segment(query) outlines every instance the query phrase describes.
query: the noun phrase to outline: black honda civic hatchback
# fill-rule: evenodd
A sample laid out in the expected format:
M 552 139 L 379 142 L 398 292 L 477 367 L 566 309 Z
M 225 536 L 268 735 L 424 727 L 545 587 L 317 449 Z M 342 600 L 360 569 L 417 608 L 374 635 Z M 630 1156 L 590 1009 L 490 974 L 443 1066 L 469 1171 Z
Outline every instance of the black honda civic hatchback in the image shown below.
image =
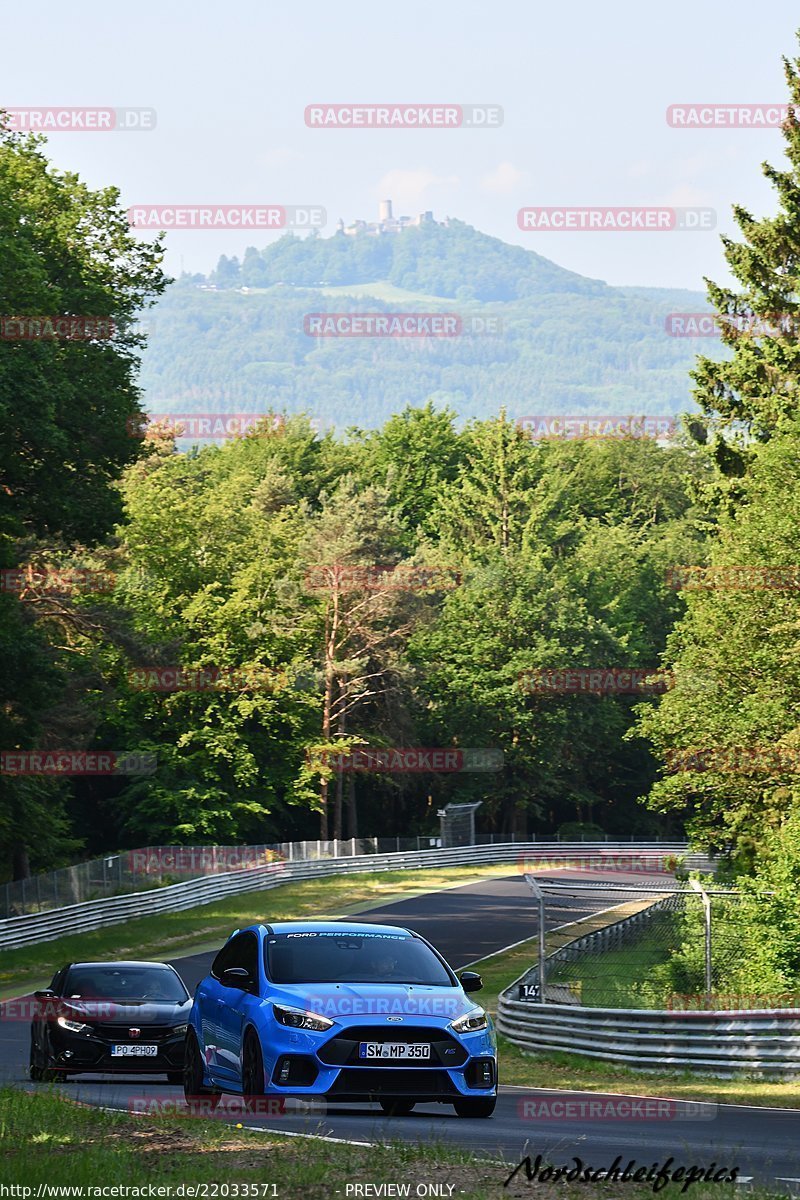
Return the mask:
M 167 964 L 148 962 L 83 962 L 67 964 L 56 973 L 49 988 L 34 993 L 35 1005 L 31 1027 L 30 1076 L 34 1081 L 55 1080 L 82 1073 L 166 1074 L 170 1084 L 182 1082 L 183 1050 L 191 999 L 178 973 Z

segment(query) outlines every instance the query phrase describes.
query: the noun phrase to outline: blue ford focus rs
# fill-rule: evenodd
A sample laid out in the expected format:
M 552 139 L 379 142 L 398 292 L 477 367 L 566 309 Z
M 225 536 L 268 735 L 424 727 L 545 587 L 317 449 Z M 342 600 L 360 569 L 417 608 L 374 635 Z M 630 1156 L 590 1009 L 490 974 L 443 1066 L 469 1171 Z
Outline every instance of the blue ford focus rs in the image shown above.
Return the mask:
M 388 1114 L 405 1115 L 419 1102 L 450 1103 L 460 1117 L 489 1117 L 495 1108 L 497 1088 L 496 1040 L 491 1018 L 466 995 L 482 986 L 480 976 L 467 970 L 457 977 L 439 953 L 423 938 L 412 931 L 384 925 L 308 921 L 256 925 L 234 933 L 214 959 L 210 972 L 197 987 L 188 1027 L 185 1051 L 184 1088 L 188 1103 L 217 1103 L 223 1092 L 256 1098 L 283 1096 L 324 1098 L 327 1102 L 377 1101 Z

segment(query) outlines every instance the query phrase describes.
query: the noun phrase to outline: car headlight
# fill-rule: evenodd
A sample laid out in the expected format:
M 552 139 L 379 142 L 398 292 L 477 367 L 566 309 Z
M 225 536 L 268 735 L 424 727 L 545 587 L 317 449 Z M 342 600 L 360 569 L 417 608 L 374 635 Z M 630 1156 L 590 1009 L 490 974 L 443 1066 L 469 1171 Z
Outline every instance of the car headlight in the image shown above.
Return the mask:
M 487 1028 L 487 1016 L 484 1010 L 480 1008 L 475 1008 L 451 1022 L 451 1028 L 458 1033 L 473 1032 Z
M 71 1032 L 80 1032 L 89 1030 L 91 1027 L 87 1024 L 67 1019 L 66 1017 L 61 1016 L 56 1019 L 59 1026 Z
M 172 1033 L 177 1036 L 184 1036 L 188 1029 L 188 1023 L 184 1023 L 173 1028 Z
M 274 1015 L 279 1022 L 289 1027 L 317 1031 L 324 1031 L 332 1027 L 334 1022 L 328 1018 L 302 1009 L 273 1004 Z

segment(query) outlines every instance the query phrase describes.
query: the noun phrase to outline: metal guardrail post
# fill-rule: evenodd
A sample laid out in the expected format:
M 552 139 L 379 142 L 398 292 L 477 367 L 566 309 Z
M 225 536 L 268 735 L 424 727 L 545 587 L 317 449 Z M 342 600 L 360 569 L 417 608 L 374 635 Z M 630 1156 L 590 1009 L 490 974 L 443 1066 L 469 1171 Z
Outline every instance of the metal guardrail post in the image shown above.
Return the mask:
M 711 937 L 712 933 L 711 912 L 711 903 L 709 895 L 698 881 L 690 878 L 688 882 L 694 891 L 701 895 L 704 911 L 705 943 L 705 988 L 707 1005 L 711 1008 L 711 1000 L 713 988 L 712 969 L 712 950 Z
M 538 1003 L 546 1004 L 546 941 L 545 918 L 545 895 L 534 876 L 526 873 L 525 878 L 526 882 L 533 892 L 538 902 L 539 916 L 538 942 L 539 980 L 539 994 Z

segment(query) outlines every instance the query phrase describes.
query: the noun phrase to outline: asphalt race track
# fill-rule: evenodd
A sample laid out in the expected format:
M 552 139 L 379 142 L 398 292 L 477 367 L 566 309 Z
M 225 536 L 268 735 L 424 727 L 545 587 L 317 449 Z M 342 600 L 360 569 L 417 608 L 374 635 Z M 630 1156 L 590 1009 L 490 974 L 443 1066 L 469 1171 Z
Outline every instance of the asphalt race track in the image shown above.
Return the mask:
M 236 1116 L 246 1127 L 283 1133 L 314 1134 L 365 1143 L 388 1139 L 450 1142 L 514 1165 L 527 1153 L 560 1165 L 577 1156 L 595 1168 L 610 1167 L 617 1155 L 647 1167 L 672 1155 L 675 1166 L 738 1167 L 740 1174 L 775 1187 L 775 1179 L 800 1178 L 800 1111 L 720 1105 L 715 1113 L 702 1106 L 681 1105 L 681 1119 L 655 1119 L 642 1111 L 608 1120 L 585 1114 L 586 1103 L 603 1099 L 602 1095 L 501 1087 L 497 1110 L 489 1121 L 458 1118 L 448 1106 L 421 1105 L 408 1117 L 385 1117 L 377 1107 L 337 1104 L 322 1114 L 305 1112 L 290 1101 L 281 1116 Z M 413 927 L 434 943 L 456 969 L 536 933 L 536 907 L 524 880 L 516 874 L 415 897 L 363 912 L 353 919 Z M 129 1111 L 151 1098 L 182 1100 L 182 1092 L 156 1077 L 83 1076 L 59 1085 L 66 1095 L 86 1102 Z M 0 1021 L 0 1081 L 36 1088 L 27 1078 L 29 1027 L 20 1021 Z M 551 928 L 619 901 L 620 897 L 549 899 L 548 918 Z M 191 992 L 209 968 L 211 953 L 172 960 Z M 800 1194 L 800 1183 L 781 1184 L 775 1189 L 785 1193 Z M 563 1114 L 563 1101 L 575 1101 L 569 1116 Z M 498 1183 L 507 1174 L 498 1166 Z M 534 1101 L 537 1115 L 529 1116 Z

